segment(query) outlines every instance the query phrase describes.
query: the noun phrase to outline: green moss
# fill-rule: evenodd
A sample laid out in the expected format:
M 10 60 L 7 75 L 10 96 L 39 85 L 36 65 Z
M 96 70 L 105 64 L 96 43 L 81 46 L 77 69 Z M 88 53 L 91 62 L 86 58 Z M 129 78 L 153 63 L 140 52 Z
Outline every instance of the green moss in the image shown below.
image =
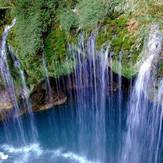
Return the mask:
M 100 48 L 102 44 L 103 44 L 109 40 L 111 43 L 112 48 L 117 50 L 117 46 L 119 48 L 121 48 L 122 45 L 124 41 L 123 39 L 125 35 L 126 31 L 126 28 L 127 18 L 123 17 L 120 17 L 116 19 L 112 19 L 109 17 L 105 19 L 99 32 L 97 38 L 97 47 Z
M 120 5 L 121 1 L 93 0 L 65 0 L 58 1 L 56 0 L 49 0 L 45 4 L 45 0 L 37 0 L 30 2 L 27 0 L 17 0 L 15 3 L 11 2 L 6 4 L 12 7 L 12 17 L 17 17 L 17 23 L 10 33 L 8 42 L 12 45 L 17 53 L 18 58 L 19 58 L 24 69 L 28 75 L 28 82 L 31 84 L 35 84 L 45 77 L 45 71 L 42 62 L 42 49 L 45 49 L 45 57 L 47 64 L 49 75 L 54 77 L 69 73 L 73 70 L 75 63 L 67 53 L 67 42 L 72 43 L 76 45 L 77 43 L 79 31 L 84 31 L 85 36 L 89 36 L 92 31 L 97 33 L 97 50 L 99 50 L 103 45 L 107 43 L 111 45 L 111 49 L 115 54 L 113 58 L 114 63 L 112 67 L 115 72 L 117 71 L 118 57 L 119 52 L 123 51 L 122 64 L 122 75 L 128 78 L 132 77 L 135 74 L 136 70 L 133 65 L 139 60 L 144 38 L 147 33 L 147 26 L 154 22 L 159 22 L 163 30 L 163 5 L 154 2 L 154 0 L 146 3 L 140 0 L 133 2 L 138 4 L 132 11 L 115 11 L 116 4 Z M 4 28 L 4 24 L 10 24 L 11 20 L 11 15 L 6 19 L 3 14 L 0 14 L 1 19 L 0 20 L 0 34 L 2 34 Z M 139 23 L 139 27 L 135 31 L 131 31 L 128 28 L 131 19 Z M 6 12 L 5 15 L 10 15 L 10 12 Z M 75 7 L 76 12 L 72 12 Z M 44 42 L 44 48 L 42 46 Z M 160 69 L 161 73 L 163 70 Z
M 10 13 L 10 9 L 6 8 L 0 8 L 0 35 L 1 37 L 5 26 L 8 24 L 10 24 L 12 20 L 11 19 Z
M 66 33 L 66 36 L 67 42 L 72 44 L 76 45 L 78 40 L 78 35 L 79 34 L 75 33 L 71 32 L 73 33 Z M 75 30 L 75 32 L 76 32 L 76 31 Z
M 101 28 L 97 37 L 97 45 L 99 48 L 103 44 L 109 40 L 110 40 L 113 50 L 119 48 L 117 49 L 121 49 L 124 45 L 124 50 L 126 49 L 128 50 L 130 46 L 131 48 L 132 42 L 130 38 L 128 35 L 129 33 L 127 29 L 127 19 L 129 18 L 125 17 L 122 16 L 116 19 L 107 18 L 107 20 L 105 20 L 103 25 L 102 30 Z
M 104 0 L 82 0 L 78 3 L 77 7 L 79 14 L 79 25 L 82 29 L 86 29 L 87 31 L 92 30 L 94 30 L 98 25 L 99 24 L 104 20 L 106 16 L 115 6 L 113 4 L 115 3 L 110 1 Z
M 3 32 L 3 28 L 4 27 L 0 26 L 0 36 L 2 36 Z
M 117 13 L 116 19 L 111 17 L 106 18 L 97 36 L 97 47 L 99 50 L 104 43 L 109 42 L 111 46 L 110 50 L 114 52 L 113 61 L 114 59 L 113 71 L 118 72 L 116 66 L 117 68 L 118 58 L 119 53 L 121 50 L 123 54 L 122 59 L 122 75 L 128 78 L 130 78 L 134 75 L 136 71 L 134 67 L 130 67 L 136 64 L 139 58 L 139 55 L 142 49 L 144 38 L 146 36 L 146 32 L 143 31 L 144 28 L 138 28 L 134 33 L 129 31 L 128 28 L 128 22 L 131 18 L 130 16 L 123 14 L 124 13 L 120 14 Z
M 135 70 L 134 66 L 129 64 L 129 63 L 124 64 L 122 63 L 121 75 L 129 79 L 131 79 L 135 74 L 136 76 L 137 71 Z M 119 66 L 119 62 L 117 60 L 113 60 L 111 67 L 114 72 L 118 74 L 119 74 L 120 71 Z
M 67 51 L 67 36 L 65 32 L 58 26 L 54 28 L 48 36 L 45 42 L 45 57 L 48 64 L 48 70 L 50 75 L 55 77 L 58 76 L 70 73 L 71 72 L 72 72 L 74 66 L 74 62 L 72 61 L 71 57 L 68 56 Z
M 52 30 L 48 36 L 45 42 L 45 46 L 46 58 L 49 60 L 52 56 L 55 57 L 56 60 L 58 60 L 62 61 L 66 55 L 66 45 L 67 47 L 66 39 L 66 35 L 64 31 L 58 26 L 59 27 L 57 27 L 53 29 Z
M 74 62 L 69 56 L 68 58 L 67 49 L 67 36 L 66 34 L 59 25 L 56 25 L 50 32 L 45 40 L 45 55 L 44 53 L 45 59 L 46 64 L 47 62 L 48 75 L 53 77 L 57 77 L 72 72 L 74 67 Z M 38 83 L 45 78 L 45 69 L 43 65 L 42 51 L 39 52 L 34 55 L 32 54 L 27 55 L 29 56 L 24 55 L 20 55 L 19 50 L 18 48 L 18 57 L 21 62 L 22 66 L 22 68 L 26 71 L 27 75 L 27 81 L 31 86 L 36 84 Z M 14 44 L 16 48 L 17 44 L 17 43 L 14 39 L 10 39 L 10 43 Z M 14 32 L 16 30 L 13 30 L 11 35 L 9 37 L 13 38 Z
M 42 56 L 42 52 L 38 50 L 42 48 L 42 42 L 46 41 L 45 42 L 45 57 L 47 64 L 48 71 L 50 76 L 54 76 L 54 77 L 69 73 L 73 70 L 74 66 L 74 62 L 68 56 L 66 50 L 67 44 L 67 40 L 72 41 L 75 37 L 70 33 L 63 31 L 60 25 L 53 27 L 47 37 L 43 37 L 43 32 L 47 31 L 47 26 L 50 24 L 51 20 L 49 13 L 50 7 L 51 9 L 55 1 L 52 1 L 52 6 L 48 0 L 48 4 L 38 0 L 33 2 L 29 5 L 29 1 L 24 1 L 18 0 L 15 7 L 14 5 L 12 9 L 13 10 L 12 15 L 17 17 L 17 21 L 16 25 L 9 34 L 8 41 L 14 48 L 14 51 L 18 53 L 16 54 L 20 61 L 23 68 L 27 74 L 27 81 L 29 85 L 34 85 L 38 83 L 45 78 L 45 70 L 43 66 Z M 5 8 L 6 9 L 0 9 L 0 35 L 2 35 L 5 25 L 10 24 L 12 19 L 9 11 Z M 12 75 L 15 79 L 18 75 L 16 70 L 13 67 L 13 63 L 9 63 Z M 71 20 L 66 23 L 71 24 Z M 67 12 L 65 16 L 69 16 Z M 72 22 L 73 27 L 74 22 Z
M 149 7 L 148 12 L 152 15 L 154 15 L 158 17 L 161 16 L 163 16 L 163 11 L 162 13 L 163 9 L 163 4 L 156 4 L 153 3 L 149 4 Z
M 78 19 L 77 15 L 73 12 L 71 8 L 64 8 L 66 9 L 61 9 L 59 12 L 59 20 L 62 27 L 66 32 L 69 32 L 71 28 L 76 28 L 78 25 Z
M 163 65 L 162 61 L 160 61 L 158 71 L 158 77 L 162 77 L 163 75 Z

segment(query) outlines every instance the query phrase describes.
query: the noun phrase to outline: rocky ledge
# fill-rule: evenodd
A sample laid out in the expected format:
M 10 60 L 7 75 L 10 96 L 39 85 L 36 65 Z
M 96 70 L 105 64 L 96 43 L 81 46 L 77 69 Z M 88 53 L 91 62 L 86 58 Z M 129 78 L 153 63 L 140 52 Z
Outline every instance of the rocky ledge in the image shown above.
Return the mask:
M 12 110 L 13 106 L 9 96 L 8 92 L 4 90 L 1 90 L 0 93 L 0 120 L 5 120 Z
M 50 88 L 51 86 L 50 94 L 47 88 L 47 81 L 46 79 L 41 82 L 37 85 L 31 90 L 30 99 L 29 97 L 32 108 L 33 113 L 34 112 L 43 111 L 59 105 L 65 104 L 68 100 L 70 100 L 75 97 L 74 96 L 77 88 L 80 89 L 85 89 L 83 88 L 78 88 L 78 87 L 75 83 L 75 75 L 73 72 L 72 74 L 64 76 L 60 76 L 62 77 L 56 79 L 51 77 L 49 78 Z M 4 90 L 0 92 L 0 121 L 13 117 L 13 106 L 8 93 L 7 90 Z M 118 83 L 119 76 L 115 73 L 110 71 L 112 70 L 110 68 L 108 72 L 108 73 L 112 73 L 113 77 L 113 81 L 108 83 L 107 88 L 107 92 L 116 92 L 119 88 L 117 83 Z M 27 111 L 27 107 L 24 103 L 25 98 L 20 98 L 22 90 L 20 91 L 19 89 L 19 97 L 18 104 L 21 108 L 19 114 L 18 112 L 16 116 L 20 116 L 25 114 Z M 122 88 L 124 91 L 128 91 L 129 86 L 130 88 L 131 81 L 126 78 L 122 77 L 121 76 L 122 82 Z M 86 88 L 92 87 L 91 85 L 87 85 Z
M 48 95 L 47 97 L 48 92 L 46 90 L 44 86 L 43 88 L 41 84 L 38 86 L 37 87 L 36 91 L 35 89 L 31 96 L 32 104 L 32 109 L 34 112 L 39 111 L 41 111 L 46 110 L 55 106 L 64 104 L 67 100 L 67 97 L 65 93 L 64 92 L 60 92 L 56 93 L 53 89 L 52 87 L 50 98 Z

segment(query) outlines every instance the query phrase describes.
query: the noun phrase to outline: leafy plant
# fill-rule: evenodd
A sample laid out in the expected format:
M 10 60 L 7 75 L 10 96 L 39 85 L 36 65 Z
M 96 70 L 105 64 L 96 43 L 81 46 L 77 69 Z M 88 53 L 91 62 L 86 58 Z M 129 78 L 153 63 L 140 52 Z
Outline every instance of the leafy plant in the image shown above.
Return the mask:
M 73 61 L 68 57 L 67 52 L 67 45 L 66 34 L 59 26 L 55 26 L 54 30 L 53 28 L 52 30 L 48 36 L 45 42 L 45 58 L 48 62 L 48 66 L 49 74 L 52 76 L 59 76 L 64 74 L 69 73 L 72 71 L 73 63 Z
M 105 7 L 106 4 L 105 4 L 103 0 L 88 0 L 90 1 L 86 0 L 81 0 L 78 5 L 77 7 L 79 11 L 79 24 L 81 28 L 94 28 L 92 27 L 97 26 L 98 22 L 102 20 L 100 19 L 103 19 L 107 12 L 106 8 Z
M 17 19 L 16 30 L 16 40 L 18 43 L 18 47 L 21 51 L 21 55 L 32 54 L 36 54 L 37 50 L 41 47 L 43 40 L 43 32 L 46 32 L 48 26 L 51 22 L 51 21 L 50 17 L 52 13 L 51 9 L 54 5 L 55 7 L 55 0 L 52 5 L 52 1 L 50 0 L 46 3 L 44 3 L 44 0 L 37 0 L 33 1 L 23 0 L 16 0 L 15 7 L 13 8 L 13 12 Z
M 70 30 L 70 28 L 74 28 L 77 27 L 78 23 L 78 19 L 76 14 L 71 10 L 73 9 L 67 8 L 63 8 L 65 9 L 61 9 L 59 12 L 59 20 L 61 25 L 66 32 L 69 32 Z

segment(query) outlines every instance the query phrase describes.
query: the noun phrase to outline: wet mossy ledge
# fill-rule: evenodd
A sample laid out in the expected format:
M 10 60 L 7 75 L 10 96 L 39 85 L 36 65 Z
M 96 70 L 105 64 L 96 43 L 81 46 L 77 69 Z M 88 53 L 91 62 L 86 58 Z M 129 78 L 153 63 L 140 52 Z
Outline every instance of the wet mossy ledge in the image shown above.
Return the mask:
M 163 8 L 163 2 L 151 0 L 147 2 L 127 0 L 125 2 L 120 0 L 116 1 L 100 0 L 83 0 L 79 1 L 75 0 L 48 0 L 46 3 L 44 0 L 26 1 L 19 0 L 7 1 L 0 0 L 0 35 L 2 35 L 5 26 L 11 23 L 12 19 L 16 17 L 17 23 L 9 34 L 7 43 L 10 48 L 11 46 L 16 57 L 21 62 L 21 67 L 25 73 L 26 80 L 32 94 L 37 86 L 44 81 L 47 76 L 57 79 L 63 76 L 69 76 L 74 72 L 76 65 L 74 57 L 68 49 L 69 45 L 76 47 L 78 47 L 78 42 L 81 32 L 84 36 L 84 41 L 86 42 L 92 33 L 96 35 L 96 51 L 100 50 L 102 47 L 109 46 L 109 61 L 108 68 L 114 72 L 129 80 L 134 79 L 137 73 L 139 68 L 136 64 L 143 58 L 142 54 L 143 46 L 146 40 L 150 26 L 155 23 L 160 24 L 160 29 L 163 33 L 163 16 L 162 12 Z M 18 91 L 19 93 L 19 80 L 14 69 L 13 62 L 11 62 L 9 57 L 10 68 Z M 158 68 L 159 76 L 163 76 L 163 65 L 161 59 Z M 119 70 L 120 62 L 122 65 L 121 73 Z M 3 89 L 3 82 L 1 79 L 0 86 Z
M 76 97 L 76 93 L 77 89 L 88 89 L 94 86 L 89 84 L 87 85 L 82 86 L 84 87 L 80 87 L 76 84 L 75 73 L 72 73 L 68 75 L 64 75 L 57 78 L 49 77 L 49 80 L 51 88 L 51 94 L 50 99 L 48 95 L 49 93 L 47 89 L 47 79 L 42 80 L 39 84 L 35 85 L 30 94 L 29 95 L 30 102 L 32 111 L 35 112 L 40 112 L 45 111 L 49 109 L 55 108 L 60 105 L 65 105 L 68 103 L 73 101 Z M 21 96 L 21 92 L 24 90 L 17 90 L 17 98 L 19 107 L 21 108 L 16 115 L 13 115 L 14 106 L 13 105 L 9 95 L 6 89 L 4 89 L 0 91 L 0 121 L 6 121 L 11 119 L 15 116 L 17 117 L 22 116 L 26 116 L 29 111 L 27 108 L 25 101 L 26 100 L 24 96 Z M 112 83 L 109 83 L 106 85 L 107 95 L 110 95 L 110 92 L 115 93 L 120 89 L 118 83 L 119 76 L 115 73 L 111 74 L 113 75 Z M 128 93 L 131 82 L 131 81 L 123 77 L 122 78 L 122 83 L 121 88 L 124 92 Z M 108 73 L 110 73 L 112 69 L 108 69 Z
M 114 72 L 119 73 L 118 69 L 119 61 L 119 53 L 122 53 L 122 76 L 130 79 L 137 73 L 137 69 L 134 65 L 142 58 L 141 53 L 145 39 L 148 34 L 148 29 L 151 24 L 155 22 L 160 23 L 161 29 L 163 29 L 162 24 L 162 3 L 158 3 L 151 1 L 145 5 L 142 4 L 145 2 L 139 2 L 130 4 L 130 0 L 123 4 L 120 0 L 118 3 L 99 0 L 94 1 L 94 0 L 89 1 L 83 0 L 79 2 L 74 0 L 70 1 L 56 2 L 49 0 L 47 4 L 41 0 L 37 0 L 31 3 L 17 0 L 13 2 L 0 2 L 1 8 L 0 7 L 1 17 L 1 23 L 0 33 L 2 34 L 5 25 L 11 23 L 12 18 L 16 17 L 17 21 L 16 25 L 10 33 L 8 40 L 8 43 L 13 47 L 15 52 L 21 63 L 22 67 L 27 73 L 27 80 L 29 85 L 33 86 L 45 78 L 45 71 L 42 63 L 43 55 L 46 62 L 49 77 L 50 76 L 57 77 L 71 73 L 75 67 L 75 62 L 67 49 L 69 43 L 77 46 L 79 34 L 82 32 L 85 36 L 86 41 L 92 32 L 96 34 L 96 45 L 98 50 L 104 45 L 108 44 L 112 53 L 112 63 L 110 66 Z

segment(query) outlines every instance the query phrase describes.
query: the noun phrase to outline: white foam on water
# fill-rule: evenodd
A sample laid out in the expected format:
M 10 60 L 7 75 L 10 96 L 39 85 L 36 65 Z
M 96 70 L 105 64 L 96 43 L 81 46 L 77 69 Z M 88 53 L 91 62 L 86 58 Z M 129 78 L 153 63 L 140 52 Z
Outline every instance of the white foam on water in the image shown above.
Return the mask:
M 8 145 L 7 146 L 6 144 L 1 146 L 2 153 L 6 156 L 9 156 L 5 159 L 11 159 L 11 157 L 13 161 L 11 162 L 16 163 L 24 163 L 35 162 L 35 160 L 38 160 L 38 162 L 40 158 L 45 158 L 50 160 L 48 161 L 54 161 L 52 160 L 58 159 L 60 158 L 68 161 L 69 162 L 86 163 L 100 163 L 97 161 L 93 161 L 89 160 L 84 156 L 71 152 L 64 152 L 66 151 L 62 148 L 61 148 L 54 150 L 48 150 L 41 148 L 39 144 L 31 144 L 26 146 L 20 147 L 16 147 Z
M 6 145 L 2 145 L 2 147 L 1 147 L 4 152 L 8 154 L 8 159 L 11 159 L 9 158 L 13 159 L 13 162 L 16 163 L 28 163 L 30 158 L 32 157 L 30 156 L 39 157 L 40 157 L 43 152 L 39 145 L 40 144 L 31 144 L 26 146 L 20 147 L 16 147 L 8 145 L 4 144 Z
M 7 160 L 8 159 L 8 155 L 4 154 L 6 153 L 0 152 L 0 160 Z
M 2 148 L 3 150 L 9 153 L 16 153 L 14 154 L 19 153 L 25 153 L 34 152 L 39 155 L 43 154 L 42 153 L 42 151 L 38 144 L 30 144 L 32 145 L 28 145 L 23 147 L 18 148 L 11 146 L 7 145 L 3 145 Z
M 55 156 L 60 157 L 62 157 L 69 160 L 75 161 L 81 163 L 99 163 L 99 161 L 93 161 L 89 160 L 84 156 L 82 156 L 72 152 L 64 152 L 61 150 L 55 150 L 57 151 L 53 151 L 53 157 L 57 157 Z

